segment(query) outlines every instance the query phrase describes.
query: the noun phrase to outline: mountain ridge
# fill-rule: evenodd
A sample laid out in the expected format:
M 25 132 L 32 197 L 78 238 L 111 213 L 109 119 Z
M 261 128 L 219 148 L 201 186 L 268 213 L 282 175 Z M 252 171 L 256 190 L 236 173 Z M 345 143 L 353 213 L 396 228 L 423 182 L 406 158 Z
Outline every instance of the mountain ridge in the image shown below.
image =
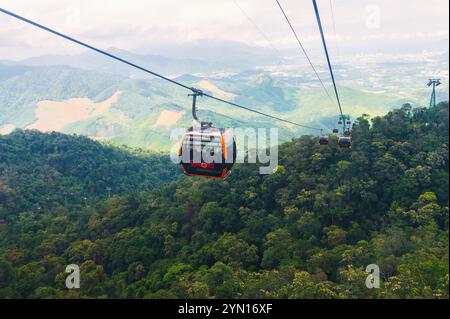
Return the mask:
M 3 78 L 0 78 L 0 132 L 7 133 L 16 128 L 26 128 L 35 123 L 39 116 L 39 104 L 59 105 L 62 110 L 55 110 L 55 122 L 67 122 L 56 117 L 64 109 L 73 108 L 85 112 L 78 106 L 73 106 L 71 99 L 87 98 L 96 103 L 106 100 L 118 92 L 123 92 L 117 100 L 111 104 L 106 113 L 80 120 L 75 117 L 59 131 L 66 133 L 84 134 L 92 137 L 130 146 L 147 148 L 157 151 L 169 151 L 173 143 L 170 139 L 170 133 L 173 128 L 188 127 L 192 126 L 191 111 L 191 102 L 186 92 L 155 79 L 134 79 L 98 71 L 83 70 L 66 66 L 36 67 L 0 64 Z M 269 72 L 254 70 L 227 76 L 182 76 L 183 82 L 190 86 L 203 85 L 205 91 L 211 94 L 220 94 L 224 97 L 253 109 L 315 127 L 333 128 L 337 124 L 329 119 L 336 115 L 336 104 L 329 100 L 319 88 L 313 88 L 277 77 Z M 199 115 L 219 126 L 241 127 L 243 117 L 248 127 L 275 127 L 279 129 L 281 141 L 286 141 L 299 134 L 312 133 L 273 121 L 269 122 L 263 117 L 210 100 L 199 99 Z M 416 99 L 407 99 L 389 94 L 379 94 L 344 86 L 340 88 L 342 102 L 354 118 L 362 114 L 380 115 L 388 110 L 407 102 L 415 106 L 421 105 Z M 172 126 L 158 126 L 158 119 L 164 116 L 164 112 L 184 113 Z M 46 116 L 50 122 L 53 118 Z

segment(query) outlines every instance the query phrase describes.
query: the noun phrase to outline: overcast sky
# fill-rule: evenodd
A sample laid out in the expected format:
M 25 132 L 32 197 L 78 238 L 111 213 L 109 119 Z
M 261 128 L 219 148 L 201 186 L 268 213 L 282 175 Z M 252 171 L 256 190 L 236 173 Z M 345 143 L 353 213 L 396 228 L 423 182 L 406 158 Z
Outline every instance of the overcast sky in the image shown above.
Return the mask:
M 104 48 L 114 47 L 141 52 L 152 53 L 150 48 L 158 45 L 191 43 L 203 40 L 227 40 L 244 42 L 253 45 L 270 46 L 265 37 L 270 39 L 271 44 L 282 49 L 295 46 L 295 42 L 274 0 L 85 0 L 0 0 L 0 7 L 9 10 L 83 40 Z M 370 41 L 380 43 L 380 41 L 408 41 L 413 44 L 440 42 L 448 42 L 449 0 L 332 0 L 336 25 L 336 34 L 341 48 L 356 47 Z M 26 57 L 54 53 L 77 53 L 83 51 L 80 48 L 0 13 L 0 59 L 21 59 Z M 320 44 L 311 0 L 280 0 L 307 47 L 315 46 Z M 322 16 L 330 41 L 334 40 L 334 30 L 331 17 L 330 0 L 318 0 Z M 264 36 L 255 27 L 241 10 L 239 5 L 263 32 Z

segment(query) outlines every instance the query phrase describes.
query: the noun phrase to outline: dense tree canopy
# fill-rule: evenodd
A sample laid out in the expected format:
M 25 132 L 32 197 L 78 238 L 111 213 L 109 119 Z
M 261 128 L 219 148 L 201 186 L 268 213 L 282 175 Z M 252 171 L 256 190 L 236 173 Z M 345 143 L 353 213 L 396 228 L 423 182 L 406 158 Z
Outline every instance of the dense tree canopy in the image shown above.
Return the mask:
M 93 202 L 111 195 L 120 195 L 135 191 L 144 191 L 152 189 L 165 182 L 173 180 L 178 177 L 178 169 L 173 165 L 167 164 L 170 157 L 146 153 L 142 150 L 131 150 L 124 146 L 120 148 L 103 145 L 88 138 L 80 136 L 70 136 L 55 132 L 46 134 L 35 131 L 25 131 L 17 130 L 9 135 L 0 136 L 0 200 L 0 218 L 15 217 L 16 213 L 31 210 L 35 211 L 70 208 L 77 204 L 84 205 L 88 202 Z
M 449 162 L 448 137 L 448 102 L 431 109 L 413 109 L 408 105 L 377 118 L 359 117 L 353 128 L 354 146 L 352 150 L 339 149 L 334 137 L 328 147 L 319 146 L 315 137 L 305 136 L 280 146 L 279 166 L 275 174 L 263 176 L 254 164 L 237 165 L 232 175 L 225 181 L 183 178 L 149 191 L 139 191 L 140 187 L 151 188 L 158 183 L 153 179 L 146 185 L 140 176 L 148 176 L 142 162 L 135 160 L 123 167 L 119 156 L 118 168 L 110 168 L 111 163 L 99 164 L 98 157 L 112 159 L 112 150 L 97 145 L 93 151 L 82 137 L 77 148 L 64 148 L 65 136 L 21 132 L 0 139 L 1 147 L 16 148 L 20 139 L 28 139 L 26 152 L 1 151 L 0 220 L 0 297 L 45 298 L 395 298 L 449 298 L 448 222 Z M 51 197 L 59 205 L 48 205 L 39 210 L 33 203 L 47 203 L 40 198 L 70 190 L 75 188 L 77 195 L 90 198 L 84 205 L 72 206 L 69 194 L 65 203 Z M 81 289 L 68 291 L 64 286 L 65 266 L 72 262 L 81 266 Z M 381 273 L 381 289 L 366 289 L 366 267 L 370 264 L 379 265 Z M 170 169 L 156 161 L 151 176 L 159 180 L 170 179 Z M 103 176 L 109 176 L 115 193 L 124 194 L 105 199 Z M 49 154 L 46 146 L 54 137 L 61 140 L 61 148 Z M 22 188 L 31 184 L 32 194 L 26 195 Z M 46 161 L 39 160 L 39 152 L 46 152 Z M 57 179 L 60 173 L 71 180 Z

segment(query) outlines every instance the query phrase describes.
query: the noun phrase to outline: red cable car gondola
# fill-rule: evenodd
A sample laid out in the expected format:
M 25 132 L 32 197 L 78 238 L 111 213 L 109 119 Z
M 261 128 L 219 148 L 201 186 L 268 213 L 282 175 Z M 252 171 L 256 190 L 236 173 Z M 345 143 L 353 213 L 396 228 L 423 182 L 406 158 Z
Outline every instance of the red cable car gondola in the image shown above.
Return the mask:
M 185 135 L 179 149 L 179 155 L 181 159 L 180 163 L 184 173 L 189 176 L 200 176 L 210 178 L 217 178 L 224 179 L 229 175 L 236 160 L 236 145 L 234 137 L 231 131 L 220 128 L 213 128 L 212 123 L 200 122 L 199 127 L 191 127 Z M 194 121 L 199 122 L 196 113 L 196 97 L 204 94 L 198 90 L 193 91 L 193 104 L 192 109 Z
M 181 166 L 185 174 L 189 176 L 201 176 L 211 178 L 226 178 L 230 173 L 236 159 L 236 145 L 232 133 L 223 129 L 215 128 L 202 122 L 202 128 L 196 131 L 193 127 L 186 133 L 179 150 L 179 155 L 181 158 Z

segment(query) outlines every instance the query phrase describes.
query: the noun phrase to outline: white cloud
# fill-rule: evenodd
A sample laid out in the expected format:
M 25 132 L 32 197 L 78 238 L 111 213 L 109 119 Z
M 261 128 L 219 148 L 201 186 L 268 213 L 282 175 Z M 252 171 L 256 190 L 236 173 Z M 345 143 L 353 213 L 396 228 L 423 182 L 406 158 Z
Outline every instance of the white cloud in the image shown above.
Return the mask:
M 233 2 L 237 1 L 240 5 L 274 44 L 283 47 L 294 47 L 295 42 L 274 0 L 112 0 L 107 1 L 79 0 L 1 0 L 1 7 L 42 23 L 66 33 L 94 43 L 102 47 L 117 47 L 125 49 L 138 49 L 148 47 L 150 43 L 172 43 L 177 44 L 205 39 L 232 40 L 258 45 L 268 44 Z M 448 38 L 448 19 L 449 2 L 445 0 L 333 0 L 334 5 L 338 37 L 344 45 L 358 46 L 358 41 L 366 41 L 371 39 L 404 40 Z M 0 58 L 17 58 L 46 53 L 76 53 L 81 49 L 4 15 L 0 13 Z M 315 18 L 310 0 L 280 0 L 304 42 L 312 46 L 320 45 Z M 319 0 L 323 20 L 329 37 L 334 37 L 332 26 L 329 0 Z M 374 19 L 378 21 L 374 24 L 367 23 Z

